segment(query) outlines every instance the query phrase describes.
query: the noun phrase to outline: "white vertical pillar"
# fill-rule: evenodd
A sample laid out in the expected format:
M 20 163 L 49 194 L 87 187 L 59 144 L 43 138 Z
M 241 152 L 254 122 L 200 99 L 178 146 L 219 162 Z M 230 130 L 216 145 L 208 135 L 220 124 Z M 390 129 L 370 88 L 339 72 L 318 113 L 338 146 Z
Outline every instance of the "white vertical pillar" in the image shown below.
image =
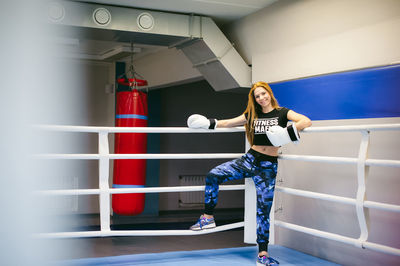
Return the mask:
M 244 242 L 251 244 L 256 244 L 256 230 L 257 226 L 256 219 L 256 207 L 257 203 L 256 192 L 255 186 L 253 180 L 250 178 L 245 178 L 245 204 L 244 211 L 245 209 L 244 218 Z M 245 135 L 245 141 L 246 143 L 245 148 L 245 152 L 251 147 Z
M 100 157 L 99 162 L 99 183 L 100 193 L 99 197 L 100 211 L 100 222 L 101 232 L 105 232 L 110 231 L 110 209 L 109 176 L 109 151 L 108 136 L 108 132 L 99 131 L 99 153 Z
M 362 248 L 363 243 L 368 239 L 369 225 L 369 209 L 364 207 L 364 202 L 366 198 L 366 179 L 368 174 L 369 166 L 366 165 L 366 161 L 368 156 L 369 138 L 369 131 L 361 131 L 362 135 L 361 143 L 360 145 L 358 158 L 357 169 L 357 174 L 358 186 L 356 198 L 356 211 L 361 233 L 359 239 L 359 247 Z
M 273 203 L 271 207 L 269 218 L 270 220 L 269 237 L 269 244 L 274 245 L 275 243 L 275 213 L 276 199 L 277 201 L 276 195 L 276 191 L 274 191 Z M 278 174 L 276 175 L 275 186 L 277 185 Z
M 269 244 L 273 245 L 274 243 L 275 245 L 275 224 L 274 226 L 275 220 L 275 194 L 274 197 L 273 203 L 271 207 L 269 219 L 270 219 L 270 227 L 269 232 L 270 230 L 269 239 Z

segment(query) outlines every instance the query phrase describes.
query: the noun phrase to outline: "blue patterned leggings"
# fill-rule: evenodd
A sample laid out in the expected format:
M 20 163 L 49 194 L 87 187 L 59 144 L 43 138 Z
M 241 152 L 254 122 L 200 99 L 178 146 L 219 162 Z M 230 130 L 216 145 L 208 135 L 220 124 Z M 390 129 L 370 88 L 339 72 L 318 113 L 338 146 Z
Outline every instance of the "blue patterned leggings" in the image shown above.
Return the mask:
M 251 177 L 255 184 L 257 195 L 257 242 L 259 246 L 259 251 L 268 251 L 269 233 L 270 224 L 269 215 L 273 201 L 276 174 L 278 166 L 277 157 L 273 156 L 269 156 L 250 149 L 246 154 L 239 158 L 222 164 L 212 169 L 208 174 L 206 178 L 205 197 L 205 214 L 212 215 L 218 199 L 219 185 L 227 181 Z

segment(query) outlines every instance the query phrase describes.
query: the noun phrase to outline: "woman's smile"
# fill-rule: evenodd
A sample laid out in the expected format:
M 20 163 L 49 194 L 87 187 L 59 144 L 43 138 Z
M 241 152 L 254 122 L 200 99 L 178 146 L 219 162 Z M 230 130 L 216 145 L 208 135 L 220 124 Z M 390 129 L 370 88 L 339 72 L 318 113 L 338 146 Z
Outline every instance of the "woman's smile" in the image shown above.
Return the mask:
M 270 96 L 268 92 L 262 87 L 259 87 L 255 89 L 254 94 L 255 99 L 258 104 L 262 107 L 267 107 L 269 106 L 271 102 L 270 101 Z

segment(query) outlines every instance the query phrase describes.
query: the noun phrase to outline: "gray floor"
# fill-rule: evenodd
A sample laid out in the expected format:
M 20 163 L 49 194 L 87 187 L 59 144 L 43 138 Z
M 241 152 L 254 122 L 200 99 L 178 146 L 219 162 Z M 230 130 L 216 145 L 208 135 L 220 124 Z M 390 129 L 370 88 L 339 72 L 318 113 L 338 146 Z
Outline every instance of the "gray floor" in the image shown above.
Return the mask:
M 258 250 L 257 245 L 244 244 L 244 230 L 241 228 L 223 232 L 193 236 L 166 236 L 144 237 L 117 237 L 65 239 L 53 239 L 43 240 L 49 245 L 61 247 L 61 251 L 49 255 L 50 265 L 54 266 L 75 265 L 79 266 L 110 265 L 158 265 L 162 266 L 189 265 L 208 265 L 212 266 L 233 265 L 254 265 Z M 198 219 L 199 211 L 192 211 L 188 212 L 162 213 L 157 216 L 117 217 L 112 217 L 112 229 L 146 229 L 186 229 Z M 270 251 L 272 256 L 280 261 L 281 265 L 335 265 L 335 264 L 280 246 L 271 246 Z M 95 215 L 72 217 L 59 217 L 62 221 L 71 224 L 70 230 L 82 229 L 79 231 L 94 230 L 99 230 L 99 217 Z M 216 210 L 215 216 L 218 225 L 235 222 L 243 221 L 243 209 L 239 210 Z
M 244 233 L 242 228 L 228 231 L 210 234 L 195 236 L 167 236 L 145 237 L 108 237 L 48 240 L 50 245 L 62 246 L 64 251 L 53 259 L 69 259 L 105 257 L 138 254 L 155 253 L 177 251 L 186 251 L 208 249 L 214 249 L 255 246 L 243 243 Z M 161 214 L 157 217 L 153 216 L 145 217 L 124 217 L 114 218 L 113 225 L 126 226 L 130 229 L 141 228 L 144 226 L 146 230 L 154 226 L 154 229 L 186 229 L 198 218 L 199 212 L 194 210 L 193 212 L 177 213 L 165 213 Z M 217 224 L 234 222 L 243 221 L 243 210 L 218 210 L 215 215 L 217 219 Z M 82 230 L 98 230 L 98 216 L 93 215 L 91 216 L 82 216 L 70 218 L 71 224 L 78 226 L 89 225 L 89 228 L 83 226 Z M 63 217 L 64 223 L 67 218 Z
M 166 252 L 177 251 L 187 251 L 207 249 L 214 249 L 253 246 L 243 243 L 243 230 L 237 230 L 233 231 L 229 231 L 197 236 L 185 236 L 173 237 L 169 236 L 155 237 L 117 237 L 95 238 L 68 239 L 60 240 L 52 240 L 54 244 L 62 245 L 67 248 L 68 252 L 63 253 L 59 259 L 91 258 L 138 254 Z

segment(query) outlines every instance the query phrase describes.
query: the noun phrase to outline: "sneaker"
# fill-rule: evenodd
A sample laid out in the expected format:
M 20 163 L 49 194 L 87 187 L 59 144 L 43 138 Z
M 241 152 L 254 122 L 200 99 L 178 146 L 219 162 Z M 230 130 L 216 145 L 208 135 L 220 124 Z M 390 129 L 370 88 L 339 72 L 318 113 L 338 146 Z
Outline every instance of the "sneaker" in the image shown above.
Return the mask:
M 196 231 L 200 230 L 207 229 L 215 228 L 216 226 L 214 219 L 215 218 L 207 219 L 202 214 L 196 224 L 192 225 L 190 228 L 190 230 Z
M 256 265 L 259 266 L 263 266 L 278 265 L 279 263 L 279 262 L 271 257 L 261 256 L 263 257 L 259 257 L 258 256 Z

